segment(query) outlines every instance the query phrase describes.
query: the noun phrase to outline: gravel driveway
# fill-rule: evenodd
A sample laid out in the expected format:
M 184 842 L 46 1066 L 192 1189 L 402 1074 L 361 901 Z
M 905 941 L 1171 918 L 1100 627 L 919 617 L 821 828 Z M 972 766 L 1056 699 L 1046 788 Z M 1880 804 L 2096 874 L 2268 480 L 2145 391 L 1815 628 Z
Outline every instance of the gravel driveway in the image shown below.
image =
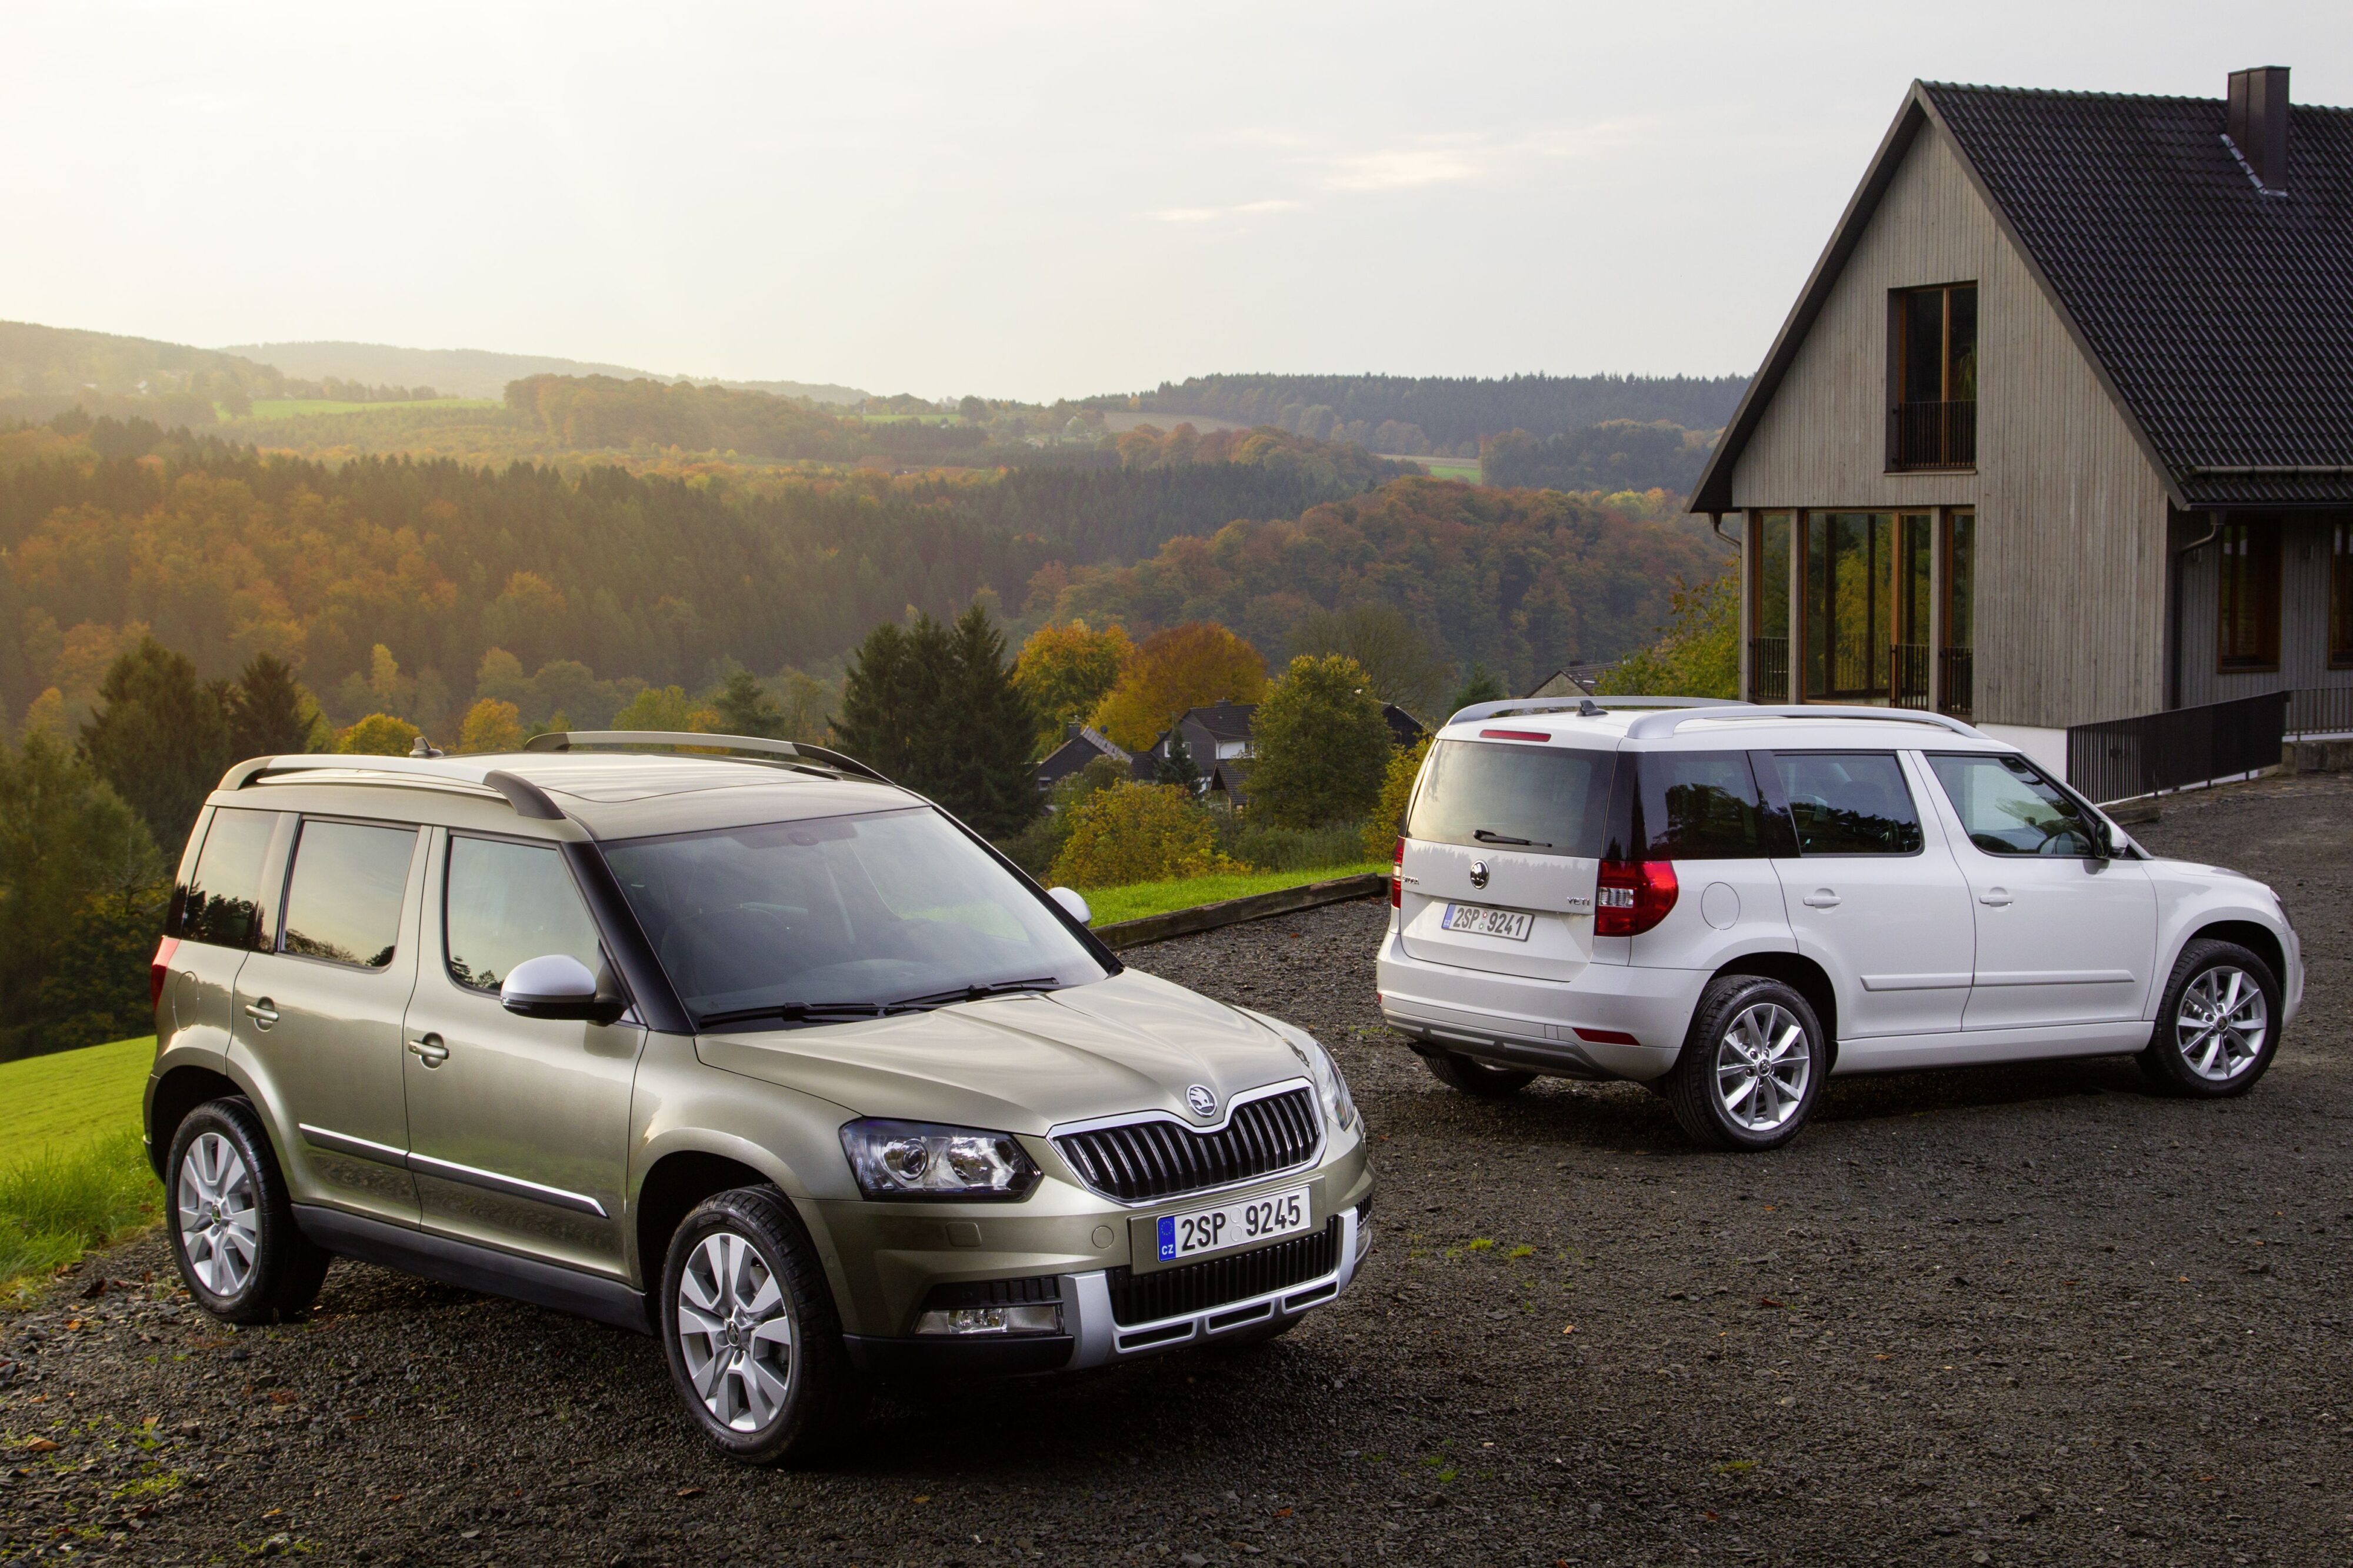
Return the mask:
M 2271 780 L 2176 805 L 2141 837 L 2156 850 L 2234 864 L 2283 888 L 2312 966 L 2307 1010 L 2267 1079 L 2245 1100 L 2196 1105 L 2148 1098 L 2124 1060 L 1840 1081 L 1796 1144 L 1766 1158 L 1694 1154 L 1643 1090 L 1546 1083 L 1501 1106 L 1447 1092 L 1377 1026 L 1369 963 L 1382 906 L 1345 905 L 1131 952 L 1139 966 L 1305 1023 L 1335 1047 L 1379 1141 L 1378 1247 L 1353 1295 L 1261 1352 L 1161 1361 L 1061 1384 L 968 1388 L 885 1406 L 839 1468 L 818 1473 L 747 1472 L 714 1458 L 676 1414 L 653 1342 L 354 1265 L 337 1265 L 313 1321 L 232 1336 L 174 1299 L 164 1249 L 148 1240 L 90 1261 L 39 1310 L 0 1325 L 0 1552 L 186 1563 L 300 1551 L 332 1563 L 2313 1563 L 2353 1558 L 2353 1386 L 2348 984 L 2353 779 Z

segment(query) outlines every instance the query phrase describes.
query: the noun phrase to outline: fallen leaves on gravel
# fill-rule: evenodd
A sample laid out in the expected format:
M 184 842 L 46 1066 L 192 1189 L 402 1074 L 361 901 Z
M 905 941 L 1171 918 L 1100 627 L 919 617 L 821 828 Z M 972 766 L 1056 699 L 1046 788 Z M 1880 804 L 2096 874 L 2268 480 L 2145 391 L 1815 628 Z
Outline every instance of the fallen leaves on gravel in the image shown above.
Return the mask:
M 26 1441 L 23 1446 L 24 1450 L 29 1453 L 46 1453 L 57 1451 L 58 1446 L 55 1441 L 47 1438 L 36 1436 Z
M 675 1494 L 678 1498 L 686 1499 L 702 1495 L 705 1489 L 691 1486 L 679 1489 Z

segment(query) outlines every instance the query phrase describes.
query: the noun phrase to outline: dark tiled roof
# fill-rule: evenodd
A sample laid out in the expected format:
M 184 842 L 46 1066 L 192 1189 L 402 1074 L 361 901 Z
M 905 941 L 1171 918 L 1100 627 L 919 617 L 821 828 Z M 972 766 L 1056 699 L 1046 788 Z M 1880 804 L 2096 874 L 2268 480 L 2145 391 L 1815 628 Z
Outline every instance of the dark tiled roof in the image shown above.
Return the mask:
M 1214 704 L 1192 708 L 1182 716 L 1182 721 L 1192 723 L 1217 739 L 1226 741 L 1245 741 L 1250 738 L 1251 720 L 1256 704 L 1237 704 L 1226 700 Z
M 1927 83 L 1923 90 L 2059 298 L 2192 505 L 2353 499 L 2353 110 L 2292 107 L 2285 195 L 2263 192 L 2226 142 L 2222 100 L 2061 93 Z M 2215 472 L 2299 466 L 2341 468 L 2335 475 Z

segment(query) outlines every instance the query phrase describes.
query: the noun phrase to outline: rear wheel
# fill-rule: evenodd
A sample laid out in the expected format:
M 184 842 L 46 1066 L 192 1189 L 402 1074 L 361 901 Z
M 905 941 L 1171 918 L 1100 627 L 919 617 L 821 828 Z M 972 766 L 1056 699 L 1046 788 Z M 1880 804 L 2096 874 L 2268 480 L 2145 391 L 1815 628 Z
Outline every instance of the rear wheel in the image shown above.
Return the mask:
M 695 1208 L 675 1232 L 668 1250 L 662 1294 L 662 1335 L 674 1384 L 690 1415 L 711 1440 L 732 1457 L 753 1463 L 806 1462 L 825 1458 L 855 1426 L 864 1409 L 865 1389 L 849 1363 L 839 1322 L 824 1276 L 799 1220 L 773 1188 L 744 1188 L 718 1194 Z
M 2228 942 L 2203 938 L 2188 943 L 2168 982 L 2151 1041 L 2138 1058 L 2145 1075 L 2163 1092 L 2202 1098 L 2222 1098 L 2245 1092 L 2263 1076 L 2277 1051 L 2281 1002 L 2280 986 L 2269 965 L 2251 951 Z
M 297 1320 L 309 1309 L 322 1287 L 331 1258 L 300 1232 L 269 1139 L 259 1116 L 245 1100 L 224 1098 L 197 1107 L 175 1129 L 169 1159 L 169 1229 L 174 1258 L 192 1297 L 204 1310 L 226 1321 L 248 1325 Z
M 1819 1095 L 1826 1052 L 1820 1023 L 1804 995 L 1781 982 L 1757 975 L 1727 975 L 1714 981 L 1704 994 L 1676 1064 L 1665 1083 L 1666 1096 L 1683 1131 L 1704 1147 L 1746 1152 L 1773 1149 L 1789 1141 L 1802 1128 Z
M 1535 1079 L 1535 1072 L 1495 1067 L 1451 1051 L 1432 1051 L 1422 1058 L 1434 1075 L 1442 1082 L 1458 1090 L 1482 1099 L 1504 1099 L 1515 1093 Z

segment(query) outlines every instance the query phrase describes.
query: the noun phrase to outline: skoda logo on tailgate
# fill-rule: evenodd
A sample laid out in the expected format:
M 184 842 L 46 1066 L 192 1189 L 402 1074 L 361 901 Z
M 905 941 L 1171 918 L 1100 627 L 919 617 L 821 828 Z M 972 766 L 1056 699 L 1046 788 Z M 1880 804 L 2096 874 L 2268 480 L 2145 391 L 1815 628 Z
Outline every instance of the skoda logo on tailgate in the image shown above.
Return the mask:
M 1474 889 L 1483 889 L 1488 884 L 1490 878 L 1490 871 L 1486 863 L 1482 860 L 1472 862 L 1469 874 L 1470 882 Z
M 1194 1084 L 1187 1089 L 1185 1095 L 1187 1105 L 1194 1114 L 1205 1120 L 1215 1116 L 1218 1107 L 1218 1100 L 1214 1092 L 1205 1085 Z

